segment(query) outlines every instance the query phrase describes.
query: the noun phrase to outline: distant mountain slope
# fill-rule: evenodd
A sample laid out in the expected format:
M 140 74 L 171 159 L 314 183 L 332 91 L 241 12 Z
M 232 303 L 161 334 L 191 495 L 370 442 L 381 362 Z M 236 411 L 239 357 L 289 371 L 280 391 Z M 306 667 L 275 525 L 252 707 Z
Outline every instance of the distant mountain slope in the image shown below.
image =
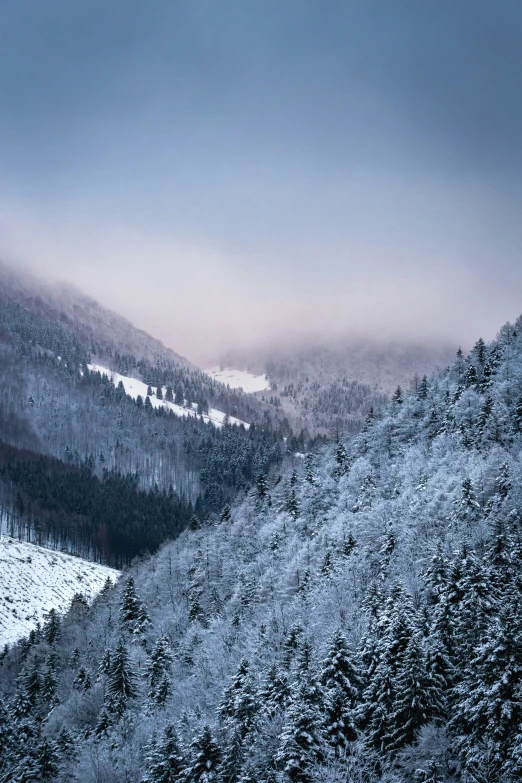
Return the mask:
M 62 284 L 48 284 L 28 272 L 15 269 L 0 261 L 0 303 L 11 303 L 16 302 L 36 315 L 48 320 L 54 320 L 70 332 L 94 354 L 103 355 L 115 353 L 129 354 L 152 365 L 164 361 L 176 363 L 188 368 L 196 369 L 189 361 L 143 331 L 133 326 L 128 320 L 105 308 L 73 286 Z
M 39 624 L 43 623 L 46 613 L 53 609 L 59 612 L 67 612 L 74 596 L 80 594 L 87 600 L 91 600 L 102 588 L 108 578 L 114 583 L 120 575 L 118 571 L 75 557 L 28 543 L 22 543 L 6 536 L 0 536 L 0 649 L 6 644 L 11 644 L 28 635 Z
M 51 645 L 42 637 L 7 654 L 0 669 L 5 742 L 0 769 L 6 780 L 38 775 L 51 756 L 55 781 L 99 782 L 102 768 L 105 781 L 160 781 L 166 768 L 190 783 L 207 779 L 299 783 L 516 783 L 522 774 L 522 611 L 522 319 L 504 327 L 490 346 L 479 340 L 467 357 L 459 354 L 448 369 L 392 400 L 367 420 L 359 437 L 338 441 L 307 457 L 301 470 L 273 479 L 262 475 L 244 498 L 129 571 L 126 580 L 78 618 L 66 617 L 61 640 Z M 51 697 L 34 689 L 35 680 L 43 681 L 52 662 L 56 683 Z
M 367 340 L 333 340 L 328 343 L 317 342 L 286 344 L 283 336 L 280 345 L 257 349 L 248 354 L 232 351 L 222 357 L 220 365 L 245 369 L 257 374 L 266 375 L 270 384 L 270 390 L 257 395 L 272 403 L 280 416 L 286 416 L 295 432 L 306 427 L 312 434 L 325 433 L 335 436 L 337 432 L 355 433 L 359 430 L 370 408 L 379 406 L 399 386 L 407 388 L 421 378 L 447 366 L 453 359 L 457 346 L 425 346 L 412 343 L 390 343 Z

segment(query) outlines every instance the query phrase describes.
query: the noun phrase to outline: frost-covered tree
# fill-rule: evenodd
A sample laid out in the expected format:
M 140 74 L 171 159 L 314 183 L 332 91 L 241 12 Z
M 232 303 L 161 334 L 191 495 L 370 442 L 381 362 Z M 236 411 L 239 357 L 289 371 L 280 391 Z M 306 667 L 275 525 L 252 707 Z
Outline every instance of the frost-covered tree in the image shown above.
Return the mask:
M 143 778 L 141 783 L 180 783 L 185 764 L 183 755 L 174 725 L 169 723 L 163 731 L 159 739 L 153 740 L 148 747 L 145 758 L 147 772 Z
M 111 661 L 108 675 L 106 692 L 109 706 L 111 710 L 117 714 L 121 714 L 126 707 L 128 700 L 137 696 L 137 678 L 124 640 L 120 639 L 116 647 L 111 656 Z
M 205 725 L 200 732 L 194 739 L 190 745 L 188 753 L 188 761 L 183 772 L 183 780 L 187 783 L 213 783 L 219 779 L 219 775 L 221 758 L 221 751 L 212 734 L 210 726 Z
M 320 681 L 324 689 L 325 712 L 324 729 L 328 741 L 339 755 L 345 754 L 349 743 L 353 742 L 357 737 L 356 722 L 357 718 L 356 713 L 360 701 L 362 690 L 362 682 L 354 656 L 349 649 L 343 632 L 339 628 L 332 637 L 326 658 L 322 661 L 320 676 Z
M 137 635 L 142 633 L 150 623 L 150 619 L 143 603 L 139 597 L 136 591 L 134 579 L 131 575 L 127 580 L 122 596 L 119 612 L 120 621 L 123 627 L 131 633 Z
M 310 676 L 303 675 L 293 692 L 290 705 L 287 711 L 281 734 L 280 743 L 276 758 L 276 763 L 287 780 L 297 783 L 312 783 L 313 778 L 312 771 L 313 765 L 322 760 L 324 752 L 324 740 L 323 736 L 321 714 L 316 702 L 317 687 L 315 683 Z
M 173 658 L 170 643 L 167 637 L 160 637 L 156 642 L 151 652 L 149 661 L 147 667 L 148 689 L 148 697 L 151 703 L 158 705 L 164 704 L 171 692 L 170 678 L 170 674 Z

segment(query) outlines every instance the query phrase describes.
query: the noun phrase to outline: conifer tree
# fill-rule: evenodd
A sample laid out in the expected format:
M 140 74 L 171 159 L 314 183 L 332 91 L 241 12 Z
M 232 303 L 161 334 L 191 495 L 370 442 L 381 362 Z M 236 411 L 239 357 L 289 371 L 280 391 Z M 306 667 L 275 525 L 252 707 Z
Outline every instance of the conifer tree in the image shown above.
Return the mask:
M 227 522 L 230 520 L 231 516 L 231 509 L 229 504 L 226 504 L 223 508 L 220 517 L 220 521 L 223 522 Z
M 292 487 L 288 496 L 286 500 L 286 510 L 295 521 L 299 515 L 299 502 L 296 493 L 295 487 Z
M 312 770 L 313 765 L 321 762 L 323 758 L 323 738 L 321 714 L 317 707 L 316 700 L 317 689 L 315 684 L 309 676 L 303 676 L 292 697 L 291 703 L 287 711 L 281 735 L 279 748 L 276 757 L 276 762 L 279 768 L 292 783 L 313 783 Z
M 429 386 L 426 374 L 424 375 L 421 380 L 418 387 L 417 392 L 417 396 L 422 400 L 426 400 L 428 395 Z
M 471 362 L 469 362 L 466 371 L 464 379 L 465 385 L 469 388 L 477 385 L 478 378 L 477 371 L 475 365 Z
M 188 619 L 190 623 L 200 622 L 203 627 L 208 626 L 207 616 L 201 601 L 203 594 L 203 589 L 197 584 L 191 584 L 189 591 L 189 600 Z
M 481 338 L 479 338 L 474 347 L 473 352 L 476 356 L 479 364 L 484 364 L 486 355 L 486 346 L 484 340 Z
M 182 772 L 184 768 L 184 759 L 180 748 L 178 739 L 174 725 L 169 723 L 165 728 L 160 739 L 151 743 L 148 750 L 145 760 L 147 767 L 147 772 L 141 783 L 179 783 L 182 779 Z
M 316 483 L 315 480 L 314 472 L 313 455 L 310 453 L 306 455 L 304 469 L 304 473 L 305 481 L 312 486 Z
M 133 577 L 132 576 L 127 579 L 120 606 L 119 615 L 122 626 L 131 633 L 136 634 L 141 634 L 150 623 L 150 619 L 143 604 L 136 591 Z
M 37 662 L 35 660 L 29 670 L 23 671 L 19 679 L 17 694 L 15 700 L 15 714 L 20 717 L 28 716 L 36 707 L 40 699 L 42 684 Z
M 256 481 L 257 495 L 258 500 L 261 504 L 263 500 L 264 500 L 268 493 L 268 486 L 266 478 L 263 474 L 259 474 Z
M 55 608 L 51 608 L 45 617 L 45 622 L 42 630 L 45 641 L 51 646 L 53 646 L 59 637 L 61 628 L 60 618 Z
M 367 683 L 363 696 L 363 703 L 359 712 L 361 723 L 365 728 L 369 743 L 382 753 L 393 755 L 401 748 L 413 740 L 428 716 L 427 697 L 428 679 L 425 656 L 420 639 L 418 622 L 410 596 L 399 586 L 394 586 L 374 628 L 378 631 L 378 639 L 368 663 L 372 666 L 367 675 Z
M 111 710 L 119 715 L 124 711 L 127 701 L 137 696 L 137 679 L 133 669 L 125 642 L 121 638 L 116 648 L 111 657 L 110 669 L 108 674 L 107 691 L 108 702 Z
M 428 688 L 429 682 L 425 655 L 419 632 L 414 631 L 408 641 L 404 654 L 396 671 L 393 684 L 394 691 L 393 708 L 388 720 L 388 730 L 382 738 L 382 742 L 388 753 L 392 754 L 409 744 L 413 743 L 421 727 L 428 722 L 430 714 L 430 704 Z
M 350 707 L 354 708 L 360 699 L 362 686 L 361 676 L 353 654 L 349 649 L 344 635 L 341 629 L 337 629 L 332 638 L 326 656 L 321 665 L 320 682 L 327 691 L 339 689 L 347 696 Z
M 73 681 L 73 687 L 81 691 L 88 691 L 92 686 L 91 677 L 86 668 L 82 666 L 79 670 L 76 676 Z
M 466 478 L 462 483 L 462 487 L 460 496 L 455 502 L 456 511 L 455 512 L 458 520 L 470 524 L 474 523 L 478 518 L 480 510 L 480 505 L 476 499 L 474 488 L 470 478 Z
M 348 467 L 348 455 L 345 447 L 343 443 L 339 440 L 336 449 L 335 453 L 336 471 L 336 475 L 340 476 L 344 475 L 347 471 Z
M 152 650 L 147 668 L 147 674 L 149 685 L 148 697 L 150 702 L 159 705 L 164 704 L 170 694 L 171 689 L 169 675 L 173 659 L 169 641 L 166 637 L 161 637 L 155 644 Z
M 263 685 L 260 690 L 259 694 L 262 712 L 269 718 L 273 718 L 280 711 L 284 711 L 288 705 L 290 697 L 290 688 L 288 676 L 285 670 L 276 664 L 273 664 L 268 670 Z
M 352 655 L 349 650 L 343 632 L 338 628 L 331 641 L 327 655 L 322 664 L 320 676 L 320 681 L 325 691 L 325 702 L 326 714 L 324 724 L 325 733 L 328 741 L 338 755 L 344 755 L 347 750 L 348 744 L 357 738 L 356 723 L 356 711 L 360 700 L 362 688 L 362 682 Z
M 55 653 L 51 653 L 46 660 L 46 666 L 43 677 L 42 686 L 42 697 L 49 705 L 53 705 L 56 701 L 56 692 L 58 683 L 57 672 L 57 657 Z
M 34 768 L 35 780 L 42 781 L 49 781 L 55 779 L 59 771 L 58 762 L 58 756 L 54 746 L 49 740 L 44 739 L 39 746 L 37 750 Z
M 402 390 L 400 386 L 399 385 L 392 396 L 392 402 L 397 406 L 399 406 L 403 404 L 404 398 Z
M 102 657 L 98 668 L 101 675 L 107 676 L 109 674 L 111 663 L 112 653 L 111 655 L 111 650 L 107 648 L 104 652 Z
M 183 781 L 187 783 L 213 783 L 219 779 L 221 756 L 221 751 L 213 736 L 209 726 L 205 725 L 199 735 L 197 735 L 189 747 L 188 762 L 183 772 Z
M 240 663 L 237 671 L 224 691 L 220 706 L 220 715 L 225 727 L 232 726 L 235 731 L 239 731 L 239 735 L 244 738 L 251 727 L 257 710 L 256 691 L 255 684 L 251 674 L 248 660 L 244 658 Z
M 108 734 L 113 722 L 114 717 L 111 710 L 105 703 L 101 709 L 94 728 L 94 733 L 97 738 L 100 738 Z

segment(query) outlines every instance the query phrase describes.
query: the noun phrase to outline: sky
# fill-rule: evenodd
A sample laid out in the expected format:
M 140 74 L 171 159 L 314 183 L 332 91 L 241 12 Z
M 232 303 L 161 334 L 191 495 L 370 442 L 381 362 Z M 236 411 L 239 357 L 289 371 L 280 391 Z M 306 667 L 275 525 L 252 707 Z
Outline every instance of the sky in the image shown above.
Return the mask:
M 91 0 L 3 0 L 0 23 L 0 257 L 50 278 L 70 281 L 195 361 L 204 362 L 229 349 L 295 335 L 372 337 L 470 344 L 480 335 L 491 339 L 503 323 L 522 313 L 522 3 L 518 0 Z

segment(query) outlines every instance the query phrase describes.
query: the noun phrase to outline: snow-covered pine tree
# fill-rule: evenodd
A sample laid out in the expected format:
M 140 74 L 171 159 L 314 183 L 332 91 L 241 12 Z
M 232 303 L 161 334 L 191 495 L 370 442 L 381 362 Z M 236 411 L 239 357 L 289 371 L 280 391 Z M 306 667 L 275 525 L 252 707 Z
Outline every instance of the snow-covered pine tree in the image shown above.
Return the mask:
M 259 696 L 262 713 L 272 720 L 278 712 L 284 712 L 289 704 L 290 696 L 290 686 L 287 672 L 280 666 L 275 663 L 270 666 L 267 672 L 262 686 L 259 691 Z
M 45 622 L 42 631 L 44 637 L 47 643 L 52 647 L 58 639 L 60 634 L 61 626 L 60 618 L 55 608 L 51 608 L 45 616 Z
M 152 741 L 147 750 L 145 758 L 147 772 L 141 783 L 180 783 L 185 765 L 184 759 L 174 725 L 170 723 L 165 727 L 160 738 Z
M 81 691 L 88 691 L 92 687 L 92 683 L 90 675 L 86 668 L 83 665 L 78 671 L 76 676 L 73 681 L 73 687 Z
M 159 705 L 164 704 L 171 692 L 170 681 L 169 677 L 173 659 L 170 643 L 167 637 L 161 637 L 156 641 L 150 655 L 150 659 L 147 666 L 147 675 L 149 687 L 148 694 L 149 701 L 153 704 Z
M 339 756 L 345 753 L 349 744 L 357 738 L 356 723 L 356 711 L 360 701 L 362 689 L 362 682 L 354 656 L 349 649 L 344 635 L 341 629 L 337 629 L 332 638 L 326 657 L 322 662 L 320 674 L 320 681 L 325 693 L 325 713 L 324 728 L 327 739 Z
M 126 707 L 127 701 L 137 696 L 137 678 L 131 663 L 127 647 L 123 639 L 120 639 L 116 648 L 111 655 L 111 661 L 108 676 L 106 693 L 110 710 L 118 715 L 122 714 Z
M 295 687 L 282 729 L 279 748 L 275 760 L 285 779 L 297 783 L 313 783 L 312 771 L 313 765 L 323 760 L 324 752 L 324 738 L 322 730 L 322 715 L 316 701 L 317 693 L 316 683 L 310 675 L 303 675 Z
M 145 629 L 150 623 L 150 619 L 143 603 L 139 597 L 136 591 L 134 579 L 131 575 L 127 580 L 122 596 L 119 613 L 120 621 L 121 625 L 129 632 L 137 635 L 143 633 Z
M 205 725 L 200 732 L 194 739 L 189 747 L 188 756 L 188 761 L 183 771 L 183 775 L 182 780 L 186 783 L 214 783 L 219 780 L 221 757 L 221 751 L 213 735 L 209 725 Z

